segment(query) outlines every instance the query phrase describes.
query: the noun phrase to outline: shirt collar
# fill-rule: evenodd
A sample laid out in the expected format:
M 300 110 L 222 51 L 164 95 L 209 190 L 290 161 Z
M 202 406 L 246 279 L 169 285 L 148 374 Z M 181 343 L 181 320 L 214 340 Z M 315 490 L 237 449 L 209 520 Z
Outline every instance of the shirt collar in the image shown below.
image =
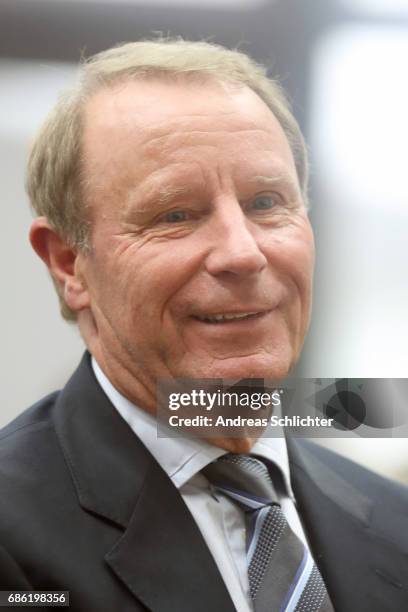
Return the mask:
M 227 452 L 222 449 L 214 446 L 203 440 L 186 437 L 158 437 L 156 419 L 151 415 L 132 403 L 117 391 L 103 372 L 94 358 L 92 356 L 92 365 L 95 376 L 101 387 L 113 405 L 171 479 L 175 486 L 179 489 L 211 462 Z M 260 456 L 274 463 L 281 470 L 287 494 L 294 499 L 290 478 L 288 455 L 285 437 L 282 435 L 278 437 L 261 437 L 252 448 L 251 454 Z

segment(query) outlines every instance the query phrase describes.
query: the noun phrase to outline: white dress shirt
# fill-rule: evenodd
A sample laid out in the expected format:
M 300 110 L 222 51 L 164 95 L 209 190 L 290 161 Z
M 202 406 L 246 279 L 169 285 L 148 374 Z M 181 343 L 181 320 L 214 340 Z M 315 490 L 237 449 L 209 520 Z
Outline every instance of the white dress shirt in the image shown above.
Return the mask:
M 156 419 L 129 401 L 116 390 L 104 374 L 93 357 L 92 364 L 95 375 L 100 385 L 111 402 L 170 478 L 179 491 L 190 511 L 213 557 L 232 600 L 238 612 L 253 612 L 253 607 L 249 592 L 246 558 L 246 539 L 244 513 L 237 505 L 224 495 L 217 494 L 200 471 L 226 451 L 210 444 L 203 440 L 184 437 L 158 438 Z M 251 454 L 260 456 L 272 462 L 278 467 L 283 478 L 283 486 L 277 491 L 282 510 L 293 531 L 307 544 L 300 520 L 296 510 L 290 479 L 289 465 L 285 437 L 260 438 L 252 448 Z

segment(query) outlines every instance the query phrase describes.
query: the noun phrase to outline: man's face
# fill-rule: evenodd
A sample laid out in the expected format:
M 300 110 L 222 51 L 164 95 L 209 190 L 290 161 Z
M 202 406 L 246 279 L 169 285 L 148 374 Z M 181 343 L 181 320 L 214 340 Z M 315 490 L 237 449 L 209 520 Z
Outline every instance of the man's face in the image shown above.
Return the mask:
M 88 184 L 87 195 L 92 227 L 92 252 L 83 259 L 83 273 L 89 292 L 90 307 L 97 327 L 97 351 L 115 379 L 132 376 L 153 390 L 157 379 L 173 377 L 238 379 L 252 377 L 282 379 L 298 358 L 309 322 L 314 249 L 312 232 L 301 196 L 293 158 L 283 130 L 267 106 L 249 88 L 223 88 L 214 84 L 154 82 L 124 82 L 98 92 L 87 104 L 84 137 L 84 169 Z

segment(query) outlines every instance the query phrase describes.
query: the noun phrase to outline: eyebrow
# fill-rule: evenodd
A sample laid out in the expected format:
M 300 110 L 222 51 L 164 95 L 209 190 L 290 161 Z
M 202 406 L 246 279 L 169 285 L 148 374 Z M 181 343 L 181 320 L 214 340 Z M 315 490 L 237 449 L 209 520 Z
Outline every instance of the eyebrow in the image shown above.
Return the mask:
M 179 186 L 169 187 L 165 186 L 160 189 L 155 191 L 155 199 L 158 203 L 164 205 L 174 200 L 175 198 L 186 195 L 191 194 L 191 188 L 184 186 Z
M 297 181 L 294 180 L 292 176 L 287 173 L 282 173 L 274 176 L 270 176 L 258 175 L 252 178 L 250 182 L 253 183 L 264 183 L 268 185 L 281 185 L 290 187 L 291 189 L 300 194 L 300 188 Z
M 155 209 L 159 209 L 165 206 L 181 196 L 192 194 L 192 189 L 186 186 L 179 185 L 181 186 L 164 186 L 160 188 L 155 187 L 148 190 L 145 193 L 141 192 L 139 187 L 129 192 L 126 205 L 123 214 L 125 216 L 129 214 L 135 215 L 139 214 L 143 214 L 151 210 L 152 201 L 154 201 Z M 138 202 L 142 204 L 142 206 L 138 206 Z

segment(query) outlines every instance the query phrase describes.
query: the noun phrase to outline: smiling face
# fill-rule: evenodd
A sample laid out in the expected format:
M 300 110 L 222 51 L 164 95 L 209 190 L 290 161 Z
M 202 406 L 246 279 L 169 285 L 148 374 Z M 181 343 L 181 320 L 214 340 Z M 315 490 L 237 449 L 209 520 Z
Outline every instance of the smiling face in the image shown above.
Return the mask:
M 133 401 L 150 408 L 157 379 L 173 377 L 238 379 L 251 377 L 279 379 L 285 376 L 298 358 L 308 326 L 314 253 L 313 236 L 301 195 L 291 150 L 280 125 L 266 105 L 249 88 L 228 88 L 210 84 L 150 81 L 121 83 L 96 93 L 87 104 L 83 147 L 88 188 L 86 196 L 91 222 L 91 253 L 80 257 L 80 266 L 95 327 L 87 344 L 115 386 Z

